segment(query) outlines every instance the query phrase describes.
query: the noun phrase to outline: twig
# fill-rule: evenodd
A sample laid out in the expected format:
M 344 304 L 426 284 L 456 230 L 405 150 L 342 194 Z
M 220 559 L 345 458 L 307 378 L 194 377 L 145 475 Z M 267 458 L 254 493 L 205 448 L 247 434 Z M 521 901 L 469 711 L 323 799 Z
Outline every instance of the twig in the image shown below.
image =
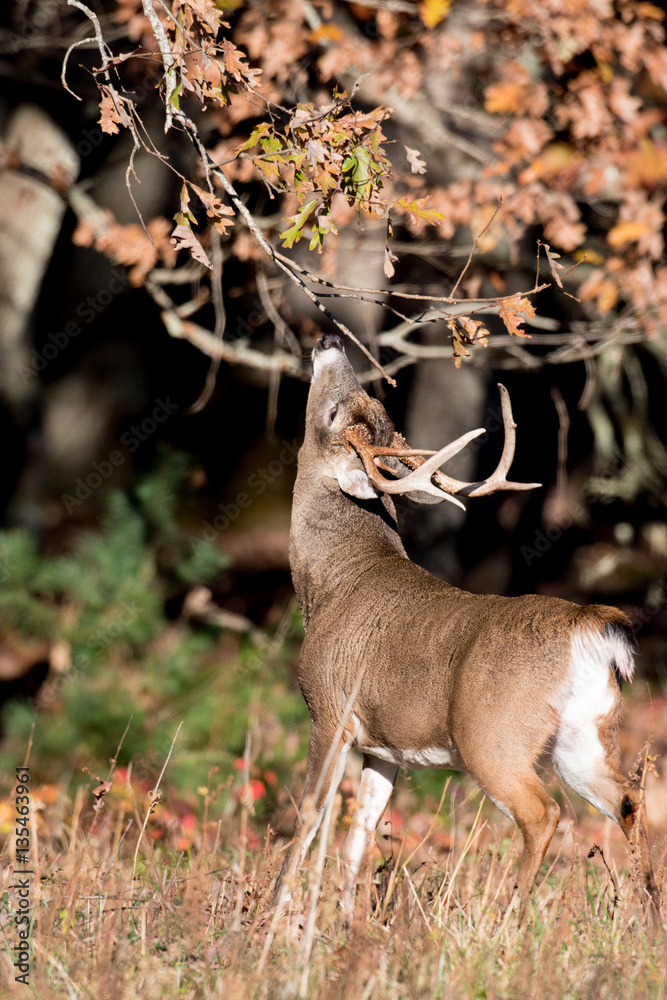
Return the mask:
M 78 8 L 89 18 L 93 25 L 98 46 L 102 61 L 102 70 L 108 90 L 121 121 L 129 129 L 133 139 L 133 147 L 126 172 L 126 185 L 129 195 L 142 226 L 152 241 L 132 191 L 130 178 L 134 171 L 134 156 L 141 147 L 148 148 L 140 139 L 135 118 L 140 121 L 133 104 L 129 102 L 129 114 L 125 107 L 125 103 L 112 83 L 108 68 L 110 59 L 97 15 L 80 0 L 67 0 L 68 5 Z M 153 148 L 152 152 L 164 161 L 164 158 Z
M 149 21 L 159 47 L 165 71 L 165 100 L 166 114 L 164 132 L 168 132 L 172 125 L 172 96 L 177 87 L 174 69 L 175 61 L 166 33 L 158 15 L 153 6 L 152 0 L 142 0 L 143 13 Z
M 35 722 L 33 722 L 31 726 L 26 752 L 24 758 L 23 767 L 29 766 L 28 765 L 31 753 L 33 743 L 33 739 L 35 727 Z
M 310 893 L 310 904 L 301 946 L 302 962 L 302 971 L 299 992 L 299 998 L 308 998 L 308 980 L 313 943 L 314 939 L 317 910 L 322 882 L 330 829 L 336 795 L 336 789 L 332 786 L 327 802 L 321 828 L 317 859 L 315 869 L 311 876 Z
M 456 877 L 466 857 L 473 845 L 487 825 L 486 821 L 477 829 L 476 829 L 484 801 L 485 796 L 482 797 L 476 816 L 458 860 L 450 876 L 449 883 L 442 905 L 445 910 L 448 906 L 453 891 Z M 440 889 L 438 895 L 440 898 L 444 884 L 444 879 L 443 884 Z
M 564 492 L 566 486 L 567 474 L 568 440 L 570 421 L 568 410 L 562 395 L 558 387 L 554 385 L 551 389 L 551 396 L 559 419 L 558 443 L 556 489 L 559 496 Z
M 240 840 L 241 846 L 238 866 L 237 889 L 237 897 L 230 927 L 232 931 L 237 932 L 241 930 L 241 917 L 244 899 L 244 880 L 248 841 L 248 794 L 250 794 L 250 764 L 252 741 L 251 730 L 247 730 L 243 759 L 243 783 L 241 799 L 241 823 Z
M 222 170 L 214 169 L 215 176 L 220 180 L 225 190 L 242 217 L 246 225 L 258 243 L 271 259 L 289 276 L 290 280 L 298 286 L 321 312 L 328 317 L 338 329 L 355 344 L 390 384 L 395 387 L 396 383 L 346 325 L 336 318 L 323 304 L 291 266 L 292 262 L 287 266 L 280 254 L 276 252 L 264 236 L 249 211 L 236 193 L 235 189 Z
M 215 326 L 212 335 L 222 344 L 226 327 L 226 311 L 222 289 L 222 275 L 224 259 L 221 243 L 220 234 L 213 226 L 211 232 L 211 258 L 213 266 L 213 272 L 211 276 L 211 282 L 215 319 Z M 213 393 L 222 356 L 211 358 L 204 385 L 196 400 L 188 407 L 183 410 L 184 415 L 193 415 L 201 411 L 208 403 Z
M 68 92 L 78 101 L 82 101 L 82 98 L 73 91 L 66 82 L 66 74 L 69 57 L 72 51 L 76 48 L 85 44 L 100 42 L 98 38 L 93 37 L 91 38 L 86 38 L 72 43 L 67 50 L 64 57 L 61 72 L 61 82 L 64 89 Z M 76 4 L 76 6 L 82 7 L 82 5 Z
M 344 285 L 321 277 L 303 267 L 290 258 L 275 250 L 274 255 L 310 281 L 338 291 L 347 291 L 359 294 L 390 296 L 407 300 L 449 304 L 462 304 L 469 306 L 474 303 L 485 303 L 496 304 L 516 297 L 516 292 L 503 296 L 470 298 L 456 298 L 449 295 L 437 295 L 425 293 L 414 293 L 404 292 L 393 287 L 377 288 L 372 288 Z M 536 281 L 532 288 L 518 293 L 524 297 L 538 293 L 551 286 L 552 282 L 544 282 L 539 285 Z
M 494 222 L 503 204 L 503 200 L 501 196 L 491 217 L 478 235 L 475 236 L 466 263 L 450 293 L 450 299 L 454 296 L 459 286 L 469 267 L 478 244 L 480 240 Z
M 133 861 L 130 890 L 134 882 L 138 855 L 142 839 L 150 816 L 152 812 L 152 802 L 146 812 L 143 824 L 140 831 L 135 850 Z M 153 790 L 153 797 L 152 801 L 154 801 L 162 779 L 169 761 L 177 738 L 183 723 L 180 722 L 172 741 L 169 752 L 163 766 L 154 789 Z
M 257 273 L 257 287 L 262 304 L 274 327 L 274 342 L 279 348 L 288 347 L 295 356 L 300 359 L 301 353 L 298 341 L 293 333 L 278 311 L 271 297 L 265 271 L 260 267 Z M 266 424 L 267 437 L 273 438 L 277 411 L 278 396 L 281 378 L 281 373 L 277 371 L 271 372 L 267 407 Z

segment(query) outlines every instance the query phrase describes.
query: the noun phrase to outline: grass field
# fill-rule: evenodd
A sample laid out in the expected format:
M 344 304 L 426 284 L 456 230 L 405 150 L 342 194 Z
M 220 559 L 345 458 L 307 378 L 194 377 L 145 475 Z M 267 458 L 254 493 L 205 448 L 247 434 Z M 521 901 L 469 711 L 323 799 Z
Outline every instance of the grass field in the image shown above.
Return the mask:
M 286 843 L 253 814 L 256 797 L 267 783 L 251 779 L 250 747 L 244 764 L 218 784 L 227 795 L 200 787 L 201 813 L 189 812 L 170 787 L 168 761 L 152 806 L 146 784 L 133 777 L 131 768 L 116 770 L 102 797 L 75 785 L 31 787 L 29 891 L 32 917 L 29 986 L 14 980 L 17 904 L 14 841 L 10 833 L 15 801 L 10 794 L 0 808 L 3 833 L 0 996 L 110 1000 L 133 997 L 242 998 L 306 997 L 393 1000 L 404 998 L 667 998 L 666 930 L 649 926 L 631 872 L 631 861 L 621 832 L 582 802 L 561 797 L 562 819 L 536 886 L 528 919 L 522 927 L 509 904 L 518 867 L 519 844 L 512 826 L 467 779 L 453 779 L 441 804 L 402 773 L 388 812 L 379 827 L 373 870 L 360 885 L 354 922 L 343 926 L 338 913 L 339 853 L 354 792 L 355 774 L 346 776 L 337 802 L 325 857 L 315 842 L 289 917 L 275 918 L 270 895 Z M 647 781 L 647 797 L 657 875 L 665 891 L 667 781 L 656 774 Z M 637 702 L 630 711 L 630 739 L 645 727 L 646 704 Z M 297 772 L 291 789 L 281 789 L 278 802 L 288 803 L 279 826 L 289 829 L 289 794 L 300 792 Z

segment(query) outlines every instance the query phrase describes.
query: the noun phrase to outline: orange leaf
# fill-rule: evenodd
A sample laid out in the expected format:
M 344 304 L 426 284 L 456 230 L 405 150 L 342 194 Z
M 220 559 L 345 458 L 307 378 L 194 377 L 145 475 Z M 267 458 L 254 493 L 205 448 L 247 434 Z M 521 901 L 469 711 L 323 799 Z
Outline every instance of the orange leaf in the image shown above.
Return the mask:
M 97 120 L 101 127 L 102 132 L 112 135 L 119 133 L 118 124 L 121 124 L 121 118 L 118 113 L 112 97 L 110 93 L 106 92 L 103 95 L 100 105 L 100 118 Z
M 517 112 L 521 100 L 524 96 L 525 89 L 523 84 L 510 81 L 505 81 L 486 87 L 484 106 L 486 111 L 490 113 L 509 114 Z
M 607 241 L 612 247 L 617 248 L 631 242 L 636 242 L 643 236 L 651 232 L 650 226 L 646 222 L 627 221 L 619 223 L 611 229 L 607 236 Z
M 449 12 L 451 5 L 451 0 L 423 0 L 419 10 L 422 21 L 427 28 L 434 28 L 446 17 Z
M 321 24 L 310 33 L 310 40 L 311 44 L 316 44 L 323 41 L 328 41 L 338 43 L 342 42 L 345 35 L 339 26 L 329 22 Z
M 520 325 L 524 323 L 526 318 L 532 318 L 535 314 L 535 308 L 526 298 L 522 299 L 518 293 L 509 299 L 504 299 L 499 302 L 499 315 L 510 334 L 524 338 L 530 338 L 531 335 L 520 329 Z M 525 315 L 518 315 L 521 313 Z

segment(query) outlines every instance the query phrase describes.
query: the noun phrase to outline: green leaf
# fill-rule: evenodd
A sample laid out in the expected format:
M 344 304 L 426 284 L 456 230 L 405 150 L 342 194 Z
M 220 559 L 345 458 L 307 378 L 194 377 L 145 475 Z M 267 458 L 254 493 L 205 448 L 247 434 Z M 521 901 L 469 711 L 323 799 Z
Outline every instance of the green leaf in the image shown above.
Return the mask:
M 250 149 L 256 145 L 264 137 L 269 136 L 269 126 L 265 123 L 261 123 L 255 127 L 247 140 L 237 148 L 237 153 Z
M 374 175 L 377 171 L 372 159 L 371 153 L 364 146 L 360 146 L 344 160 L 342 170 L 350 176 L 345 178 L 345 191 L 358 201 L 369 201 L 372 194 L 374 183 Z
M 429 209 L 425 208 L 426 198 L 408 202 L 406 198 L 399 198 L 393 204 L 399 209 L 411 215 L 414 220 L 421 219 L 433 224 L 443 220 L 445 215 L 433 209 Z
M 264 152 L 263 155 L 272 155 L 277 153 L 283 149 L 283 141 L 273 134 L 270 134 L 260 138 L 260 144 Z
M 317 199 L 313 199 L 306 204 L 297 214 L 289 218 L 294 224 L 286 230 L 280 233 L 280 237 L 283 241 L 284 248 L 292 248 L 295 242 L 299 241 L 303 234 L 303 229 L 309 215 L 312 210 L 317 203 Z
M 180 111 L 180 95 L 182 91 L 183 87 L 182 82 L 180 82 L 170 96 L 170 103 L 175 107 L 177 111 Z

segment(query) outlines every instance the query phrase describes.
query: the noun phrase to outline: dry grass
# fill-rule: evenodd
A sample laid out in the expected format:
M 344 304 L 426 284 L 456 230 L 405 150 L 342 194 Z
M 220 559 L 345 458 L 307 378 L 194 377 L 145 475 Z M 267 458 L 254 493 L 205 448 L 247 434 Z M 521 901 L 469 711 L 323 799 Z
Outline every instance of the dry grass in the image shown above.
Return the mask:
M 393 828 L 385 821 L 380 827 L 394 836 L 379 841 L 400 860 L 396 868 L 380 868 L 360 886 L 354 924 L 342 927 L 337 910 L 339 850 L 344 831 L 344 816 L 333 825 L 321 892 L 317 897 L 312 951 L 304 935 L 317 850 L 311 852 L 310 868 L 303 875 L 304 894 L 289 919 L 272 920 L 271 887 L 280 865 L 282 842 L 267 837 L 260 843 L 242 796 L 236 812 L 200 822 L 193 850 L 180 854 L 176 839 L 153 840 L 151 818 L 139 843 L 146 807 L 132 795 L 110 796 L 97 817 L 89 794 L 80 789 L 70 798 L 65 788 L 33 825 L 34 879 L 32 883 L 35 958 L 30 987 L 39 998 L 219 997 L 228 1000 L 298 996 L 374 1000 L 409 998 L 636 997 L 667 998 L 667 960 L 664 930 L 647 927 L 622 838 L 614 826 L 588 810 L 577 821 L 569 804 L 535 890 L 529 922 L 522 928 L 508 906 L 517 869 L 518 846 L 511 825 L 468 784 L 452 788 L 434 824 L 434 812 L 409 814 L 414 798 L 406 781 L 397 790 Z M 0 996 L 26 997 L 26 987 L 13 981 L 11 950 L 14 942 L 12 875 L 7 863 L 2 872 L 3 903 Z M 604 852 L 586 858 L 593 842 Z

